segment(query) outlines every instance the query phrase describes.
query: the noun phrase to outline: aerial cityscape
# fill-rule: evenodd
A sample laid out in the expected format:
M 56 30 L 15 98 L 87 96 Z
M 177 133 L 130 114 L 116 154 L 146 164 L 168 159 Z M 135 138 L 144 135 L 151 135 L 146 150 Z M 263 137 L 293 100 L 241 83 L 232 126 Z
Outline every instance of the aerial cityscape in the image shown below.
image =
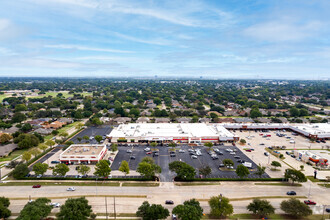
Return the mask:
M 321 220 L 330 219 L 330 64 L 329 59 L 330 37 L 330 1 L 240 1 L 220 1 L 196 0 L 192 1 L 68 0 L 18 0 L 0 2 L 0 219 L 36 220 L 133 219 L 151 220 L 248 219 L 286 219 Z

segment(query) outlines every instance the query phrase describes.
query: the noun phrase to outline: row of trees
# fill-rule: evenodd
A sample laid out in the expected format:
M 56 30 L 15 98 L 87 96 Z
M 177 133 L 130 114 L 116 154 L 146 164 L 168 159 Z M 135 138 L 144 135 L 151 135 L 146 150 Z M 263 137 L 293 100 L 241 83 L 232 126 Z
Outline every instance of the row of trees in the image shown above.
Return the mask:
M 185 201 L 183 204 L 178 205 L 174 207 L 172 213 L 176 215 L 179 219 L 184 220 L 200 220 L 204 216 L 203 209 L 198 201 L 194 199 Z M 233 213 L 233 207 L 229 199 L 221 195 L 211 197 L 208 202 L 210 209 L 210 217 L 215 218 L 225 218 Z M 167 218 L 170 214 L 169 210 L 158 204 L 154 204 L 150 205 L 146 200 L 138 209 L 136 215 L 144 220 L 163 219 Z M 281 210 L 292 217 L 299 218 L 311 215 L 312 211 L 309 206 L 305 204 L 297 199 L 291 197 L 291 199 L 282 201 L 280 205 Z M 268 200 L 263 200 L 259 199 L 255 199 L 246 207 L 248 211 L 252 212 L 257 218 L 264 218 L 270 215 L 275 213 L 275 209 Z

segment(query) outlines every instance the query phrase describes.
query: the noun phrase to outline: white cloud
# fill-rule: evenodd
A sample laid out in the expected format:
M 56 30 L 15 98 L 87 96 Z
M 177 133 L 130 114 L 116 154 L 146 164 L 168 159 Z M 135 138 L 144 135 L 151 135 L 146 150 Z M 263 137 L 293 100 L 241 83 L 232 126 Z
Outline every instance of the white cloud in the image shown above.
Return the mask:
M 117 32 L 113 32 L 115 36 L 119 37 L 123 39 L 140 43 L 150 44 L 155 45 L 169 45 L 172 43 L 169 41 L 164 39 L 158 38 L 160 39 L 151 39 L 153 40 L 142 39 L 138 38 L 123 34 Z
M 75 45 L 71 45 L 59 44 L 57 45 L 46 45 L 44 46 L 48 48 L 65 49 L 81 50 L 88 51 L 106 52 L 117 53 L 133 53 L 132 51 L 122 50 L 110 49 L 100 48 L 90 47 Z
M 259 40 L 275 42 L 294 41 L 300 41 L 315 35 L 319 31 L 322 26 L 320 22 L 315 21 L 311 21 L 304 24 L 299 24 L 295 23 L 285 20 L 281 21 L 271 21 L 254 25 L 249 27 L 244 30 L 244 34 L 251 37 L 255 38 Z

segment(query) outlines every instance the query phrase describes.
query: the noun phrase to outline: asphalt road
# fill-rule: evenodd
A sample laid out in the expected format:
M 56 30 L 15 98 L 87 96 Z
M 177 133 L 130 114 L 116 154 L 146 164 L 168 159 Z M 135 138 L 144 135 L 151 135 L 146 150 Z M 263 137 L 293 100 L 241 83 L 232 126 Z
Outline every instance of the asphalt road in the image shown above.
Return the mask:
M 229 198 L 246 198 L 262 196 L 268 197 L 273 196 L 286 196 L 286 192 L 292 190 L 296 191 L 298 196 L 304 196 L 308 197 L 309 193 L 309 183 L 304 183 L 302 187 L 279 186 L 256 185 L 252 182 L 221 182 L 221 185 L 193 186 L 176 186 L 171 183 L 162 183 L 160 187 L 126 187 L 84 186 L 77 186 L 75 192 L 66 192 L 67 186 L 43 186 L 38 189 L 34 189 L 30 186 L 0 186 L 0 194 L 3 196 L 16 199 L 11 201 L 10 209 L 16 213 L 20 211 L 28 200 L 29 196 L 35 197 L 48 197 L 54 202 L 60 202 L 63 204 L 65 200 L 58 197 L 81 196 L 86 196 L 89 200 L 95 212 L 105 213 L 104 197 L 94 197 L 95 195 L 102 196 L 106 195 L 117 196 L 123 195 L 136 196 L 146 196 L 143 198 L 116 198 L 117 203 L 116 208 L 118 213 L 134 213 L 144 200 L 154 204 L 164 204 L 165 200 L 170 199 L 174 201 L 174 205 L 164 205 L 171 210 L 175 206 L 189 199 L 194 198 L 202 200 L 207 200 L 211 197 L 221 194 Z M 312 183 L 311 190 L 311 195 L 309 199 L 313 200 L 318 204 L 315 206 L 311 206 L 315 214 L 322 214 L 322 205 L 329 205 L 328 197 L 329 193 L 328 189 L 320 187 Z M 235 213 L 247 213 L 246 206 L 252 199 L 247 200 L 231 202 L 234 207 Z M 279 204 L 284 198 L 276 199 L 267 199 L 278 209 L 275 211 L 279 212 Z M 210 211 L 207 202 L 202 201 L 201 204 L 207 214 Z M 113 205 L 111 198 L 108 198 L 109 206 Z

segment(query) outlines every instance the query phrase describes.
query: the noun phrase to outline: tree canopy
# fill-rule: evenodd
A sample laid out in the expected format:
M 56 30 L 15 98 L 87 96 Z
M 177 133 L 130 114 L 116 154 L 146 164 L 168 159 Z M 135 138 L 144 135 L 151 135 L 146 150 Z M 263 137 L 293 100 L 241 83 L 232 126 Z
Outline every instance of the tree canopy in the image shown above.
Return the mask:
M 57 219 L 62 220 L 68 220 L 66 219 L 75 220 L 87 220 L 88 218 L 92 213 L 92 209 L 90 205 L 88 204 L 88 200 L 83 197 L 79 198 L 70 198 L 66 200 L 65 204 L 60 207 L 60 212 L 56 214 Z
M 181 161 L 174 161 L 170 163 L 169 164 L 169 168 L 171 171 L 176 173 L 178 178 L 181 179 L 192 179 L 195 177 L 196 173 L 195 169 L 193 167 L 186 163 Z
M 138 209 L 138 210 L 136 213 L 137 216 L 142 218 L 144 220 L 164 219 L 166 219 L 169 215 L 169 211 L 161 205 L 157 204 L 154 204 L 150 205 L 149 202 L 145 201 Z

